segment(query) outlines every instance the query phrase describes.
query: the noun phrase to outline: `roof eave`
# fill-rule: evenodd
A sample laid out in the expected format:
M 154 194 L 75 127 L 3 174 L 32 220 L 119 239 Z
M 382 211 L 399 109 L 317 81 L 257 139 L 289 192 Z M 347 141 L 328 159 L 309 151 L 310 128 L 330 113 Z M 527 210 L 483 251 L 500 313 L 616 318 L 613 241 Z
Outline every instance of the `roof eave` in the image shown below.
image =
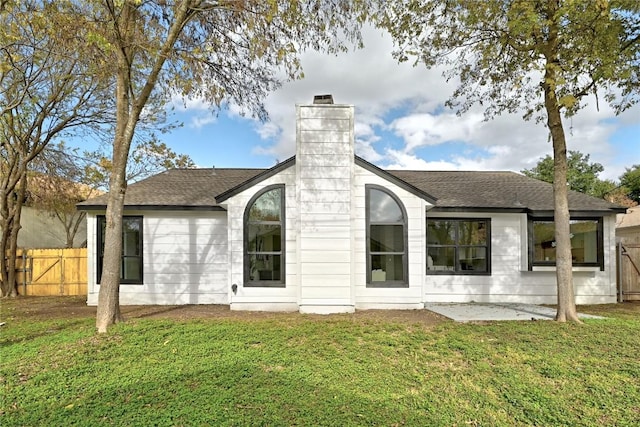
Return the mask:
M 222 206 L 216 205 L 126 205 L 122 208 L 126 211 L 227 211 Z M 77 205 L 78 210 L 90 212 L 99 211 L 105 211 L 107 207 L 106 205 Z
M 437 198 L 423 191 L 409 183 L 401 179 L 389 172 L 380 168 L 356 155 L 355 158 L 355 164 L 362 167 L 367 170 L 394 184 L 434 205 L 436 204 Z
M 215 201 L 219 204 L 247 189 L 269 178 L 283 170 L 291 166 L 295 165 L 295 156 L 293 156 L 288 159 L 278 164 L 271 168 L 266 170 L 251 178 L 215 196 Z

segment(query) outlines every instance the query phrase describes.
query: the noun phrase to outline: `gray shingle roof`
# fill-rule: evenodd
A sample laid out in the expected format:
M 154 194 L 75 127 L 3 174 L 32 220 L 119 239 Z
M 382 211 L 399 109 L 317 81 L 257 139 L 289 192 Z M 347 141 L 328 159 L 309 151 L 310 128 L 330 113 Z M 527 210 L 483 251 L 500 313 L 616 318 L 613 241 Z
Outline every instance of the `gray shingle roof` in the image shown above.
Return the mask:
M 127 189 L 125 196 L 125 206 L 130 209 L 134 207 L 149 208 L 173 207 L 178 208 L 213 208 L 218 206 L 216 201 L 215 196 L 243 183 L 264 171 L 264 169 L 243 169 L 208 168 L 204 169 L 174 169 L 163 172 L 130 185 Z M 81 209 L 104 208 L 107 202 L 107 194 L 78 204 Z
M 448 208 L 527 209 L 533 211 L 552 211 L 554 206 L 552 184 L 534 179 L 514 172 L 502 171 L 411 171 L 389 170 L 391 174 L 410 183 L 437 198 L 436 208 Z M 604 200 L 573 191 L 569 191 L 569 206 L 572 211 L 582 211 L 619 210 L 620 207 Z
M 448 209 L 544 211 L 552 211 L 554 206 L 552 185 L 547 183 L 512 172 L 500 172 L 422 171 L 388 170 L 387 172 L 423 192 L 437 199 L 435 204 L 438 209 Z M 124 205 L 129 209 L 145 208 L 164 209 L 219 209 L 215 196 L 233 191 L 258 175 L 272 169 L 177 169 L 164 172 L 128 186 Z M 624 212 L 623 208 L 600 199 L 576 192 L 569 191 L 569 202 L 571 211 L 605 211 Z M 104 209 L 108 197 L 104 195 L 78 204 L 81 209 Z

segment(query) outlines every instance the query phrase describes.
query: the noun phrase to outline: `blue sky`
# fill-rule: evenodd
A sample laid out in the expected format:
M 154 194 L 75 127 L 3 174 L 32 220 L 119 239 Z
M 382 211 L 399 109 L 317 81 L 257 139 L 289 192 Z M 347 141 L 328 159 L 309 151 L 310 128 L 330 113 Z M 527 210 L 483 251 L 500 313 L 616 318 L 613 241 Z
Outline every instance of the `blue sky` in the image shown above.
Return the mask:
M 306 79 L 287 83 L 264 99 L 271 121 L 264 123 L 240 116 L 235 108 L 214 113 L 200 100 L 176 100 L 174 118 L 184 125 L 161 138 L 177 152 L 189 154 L 199 167 L 269 167 L 295 153 L 295 105 L 310 103 L 316 94 L 332 94 L 336 103 L 354 105 L 356 110 L 356 153 L 380 167 L 398 169 L 455 170 L 520 170 L 533 167 L 540 158 L 553 152 L 544 123 L 525 122 L 520 115 L 503 115 L 489 122 L 483 121 L 480 106 L 459 117 L 442 105 L 453 91 L 454 85 L 445 81 L 440 71 L 404 63 L 399 65 L 391 56 L 392 44 L 389 37 L 377 30 L 366 29 L 364 49 L 336 56 L 328 56 L 313 52 L 306 53 L 301 57 Z M 599 112 L 593 99 L 571 120 L 565 122 L 568 148 L 590 154 L 590 161 L 601 163 L 605 169 L 600 178 L 616 179 L 628 166 L 640 163 L 640 106 L 636 106 L 617 117 L 601 100 Z

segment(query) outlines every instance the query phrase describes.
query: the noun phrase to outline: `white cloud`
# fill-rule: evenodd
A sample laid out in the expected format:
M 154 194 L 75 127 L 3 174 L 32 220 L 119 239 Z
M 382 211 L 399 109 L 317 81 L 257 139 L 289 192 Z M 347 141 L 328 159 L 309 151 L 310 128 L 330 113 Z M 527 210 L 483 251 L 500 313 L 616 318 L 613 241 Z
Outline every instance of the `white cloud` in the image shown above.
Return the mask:
M 458 116 L 443 107 L 445 101 L 453 92 L 456 82 L 446 82 L 438 69 L 431 70 L 407 63 L 398 64 L 391 56 L 393 45 L 389 36 L 377 29 L 364 28 L 365 49 L 333 56 L 312 52 L 303 53 L 301 59 L 305 74 L 304 79 L 287 83 L 265 99 L 265 106 L 271 118 L 267 123 L 251 122 L 261 140 L 252 152 L 281 160 L 295 154 L 295 103 L 311 103 L 314 95 L 331 93 L 337 103 L 353 104 L 356 108 L 356 154 L 383 167 L 442 170 L 520 170 L 533 167 L 541 157 L 553 153 L 546 124 L 522 120 L 522 114 L 503 114 L 490 121 L 483 121 L 483 107 L 475 106 L 465 114 Z M 609 140 L 619 126 L 640 125 L 640 108 L 636 107 L 613 121 L 614 112 L 602 102 L 598 111 L 595 101 L 591 100 L 573 119 L 564 120 L 568 149 L 590 154 L 592 162 L 602 163 L 605 167 L 604 178 L 617 178 L 626 166 L 637 163 L 638 159 L 623 158 Z M 443 147 L 451 141 L 466 144 L 471 150 L 453 154 L 437 154 L 436 147 Z M 187 100 L 186 109 L 197 111 L 210 108 L 200 100 Z M 430 147 L 429 154 L 435 157 L 425 159 L 416 154 L 419 147 Z M 240 111 L 231 105 L 228 115 L 234 117 Z M 206 124 L 206 120 L 201 117 L 197 123 Z M 390 137 L 395 137 L 396 141 L 386 141 Z
M 205 115 L 201 115 L 192 117 L 191 122 L 189 126 L 196 129 L 199 129 L 205 126 L 216 122 L 216 116 L 211 113 L 212 114 Z
M 458 141 L 468 141 L 472 140 L 474 130 L 482 121 L 482 116 L 475 114 L 468 114 L 463 117 L 459 117 L 454 114 L 449 113 L 437 115 L 426 113 L 420 114 L 411 114 L 395 120 L 389 126 L 394 132 L 404 140 L 406 145 L 405 151 L 410 152 L 419 147 L 424 146 L 441 144 L 445 142 Z
M 257 133 L 259 134 L 260 138 L 265 140 L 278 137 L 281 133 L 281 129 L 276 123 L 272 122 L 268 122 L 263 124 L 257 128 Z
M 398 150 L 389 149 L 386 153 L 391 163 L 384 165 L 385 168 L 393 170 L 397 169 L 410 170 L 460 170 L 459 166 L 455 163 L 441 160 L 435 161 L 427 161 L 412 154 L 408 154 L 402 151 Z

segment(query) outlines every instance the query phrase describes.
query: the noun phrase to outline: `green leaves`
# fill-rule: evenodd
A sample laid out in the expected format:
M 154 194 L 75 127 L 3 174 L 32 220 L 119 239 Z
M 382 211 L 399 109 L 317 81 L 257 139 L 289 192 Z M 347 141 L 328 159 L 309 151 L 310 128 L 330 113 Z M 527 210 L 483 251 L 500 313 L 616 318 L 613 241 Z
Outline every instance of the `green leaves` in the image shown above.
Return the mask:
M 568 160 L 567 181 L 571 190 L 577 191 L 610 201 L 623 206 L 632 206 L 640 201 L 640 165 L 635 165 L 626 169 L 625 173 L 620 176 L 619 183 L 608 180 L 601 180 L 598 176 L 604 169 L 600 163 L 590 163 L 590 155 L 570 150 L 568 154 Z M 554 182 L 554 165 L 553 158 L 548 155 L 539 160 L 535 167 L 521 171 L 524 175 L 550 183 Z
M 527 117 L 534 117 L 542 104 L 540 82 L 545 83 L 556 92 L 562 112 L 572 115 L 584 105 L 583 97 L 602 91 L 607 101 L 620 112 L 638 101 L 640 66 L 640 20 L 637 2 L 623 1 L 559 0 L 557 10 L 549 9 L 550 2 L 539 0 L 446 0 L 407 0 L 383 6 L 375 21 L 390 32 L 397 43 L 396 58 L 407 61 L 411 56 L 428 67 L 442 65 L 451 69 L 451 76 L 459 76 L 460 84 L 449 103 L 464 112 L 477 103 L 485 107 L 487 119 L 503 112 L 525 111 Z M 546 66 L 553 68 L 553 81 L 543 81 L 542 73 Z M 552 25 L 558 28 L 556 42 L 550 38 Z
M 640 163 L 624 170 L 626 171 L 621 175 L 620 180 L 621 185 L 625 188 L 629 198 L 636 202 L 636 203 L 640 203 Z

